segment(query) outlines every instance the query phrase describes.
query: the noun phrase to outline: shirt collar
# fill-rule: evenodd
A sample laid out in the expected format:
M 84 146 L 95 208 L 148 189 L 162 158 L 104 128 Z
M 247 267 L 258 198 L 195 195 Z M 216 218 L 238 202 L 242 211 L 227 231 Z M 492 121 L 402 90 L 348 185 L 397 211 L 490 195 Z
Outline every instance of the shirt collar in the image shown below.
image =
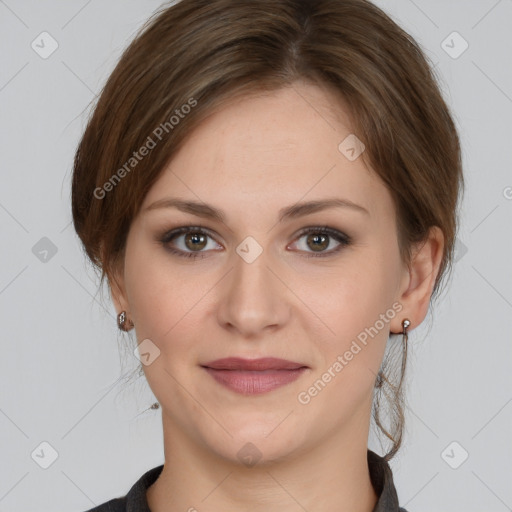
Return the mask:
M 404 509 L 399 507 L 399 502 L 393 479 L 392 471 L 387 461 L 382 457 L 368 449 L 367 454 L 368 463 L 371 481 L 378 498 L 378 500 L 372 512 L 408 512 Z

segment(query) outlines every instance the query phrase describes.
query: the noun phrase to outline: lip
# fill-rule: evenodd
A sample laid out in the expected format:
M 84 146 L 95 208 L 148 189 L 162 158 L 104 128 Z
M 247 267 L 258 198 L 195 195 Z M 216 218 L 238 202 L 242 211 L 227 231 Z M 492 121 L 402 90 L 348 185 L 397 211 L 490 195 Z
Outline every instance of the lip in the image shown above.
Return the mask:
M 247 359 L 232 357 L 217 360 L 201 365 L 217 382 L 235 392 L 246 395 L 260 394 L 272 391 L 296 380 L 309 368 L 305 365 L 299 363 L 276 358 Z
M 295 370 L 306 366 L 304 364 L 287 360 L 272 357 L 268 357 L 255 359 L 247 359 L 239 357 L 230 357 L 216 360 L 206 363 L 202 366 L 218 370 L 232 370 L 253 371 L 276 370 Z

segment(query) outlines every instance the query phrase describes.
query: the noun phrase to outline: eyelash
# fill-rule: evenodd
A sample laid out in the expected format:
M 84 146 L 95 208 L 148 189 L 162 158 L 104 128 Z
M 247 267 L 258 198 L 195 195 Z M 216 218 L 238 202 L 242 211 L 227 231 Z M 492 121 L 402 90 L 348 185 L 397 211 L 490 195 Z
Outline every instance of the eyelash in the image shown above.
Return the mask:
M 192 233 L 205 235 L 213 239 L 209 232 L 202 226 L 185 226 L 164 233 L 158 240 L 164 247 L 168 251 L 172 254 L 182 257 L 197 259 L 198 258 L 204 258 L 204 251 L 197 251 L 187 252 L 173 248 L 167 244 L 179 236 Z M 351 238 L 347 235 L 339 231 L 328 226 L 315 226 L 305 228 L 299 233 L 296 239 L 299 239 L 308 234 L 325 234 L 339 242 L 338 247 L 332 250 L 315 254 L 310 253 L 302 257 L 308 258 L 313 257 L 328 257 L 338 253 L 345 247 L 349 246 L 352 242 Z

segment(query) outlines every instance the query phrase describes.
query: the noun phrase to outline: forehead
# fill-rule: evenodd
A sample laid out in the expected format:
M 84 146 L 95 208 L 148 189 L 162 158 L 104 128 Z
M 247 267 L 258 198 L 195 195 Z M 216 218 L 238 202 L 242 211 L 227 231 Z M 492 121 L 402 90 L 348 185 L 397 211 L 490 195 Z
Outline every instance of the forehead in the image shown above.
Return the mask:
M 250 209 L 262 215 L 261 206 L 275 211 L 301 200 L 313 200 L 338 196 L 360 204 L 377 216 L 379 208 L 389 209 L 390 196 L 374 172 L 367 168 L 362 159 L 349 160 L 338 146 L 349 136 L 353 137 L 350 115 L 345 104 L 327 89 L 312 85 L 295 84 L 284 89 L 241 97 L 224 105 L 205 120 L 193 131 L 162 173 L 144 200 L 143 208 L 156 201 L 169 196 L 198 200 L 223 207 L 231 205 L 238 211 Z

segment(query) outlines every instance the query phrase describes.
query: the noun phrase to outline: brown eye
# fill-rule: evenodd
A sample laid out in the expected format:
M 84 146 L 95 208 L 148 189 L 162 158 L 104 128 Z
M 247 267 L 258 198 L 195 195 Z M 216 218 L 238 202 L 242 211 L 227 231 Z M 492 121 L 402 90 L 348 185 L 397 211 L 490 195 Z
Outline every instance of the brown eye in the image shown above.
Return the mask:
M 200 227 L 187 226 L 173 230 L 164 234 L 158 238 L 159 242 L 171 253 L 180 256 L 191 258 L 201 258 L 205 257 L 209 249 L 217 249 L 220 247 L 209 233 Z M 208 247 L 209 242 L 213 247 Z
M 185 234 L 185 243 L 186 247 L 193 251 L 198 250 L 202 250 L 206 246 L 207 242 L 207 237 L 205 234 L 198 232 L 193 232 Z
M 350 245 L 353 242 L 349 236 L 335 229 L 326 226 L 322 227 L 315 227 L 305 228 L 298 237 L 298 240 L 305 239 L 305 243 L 301 244 L 297 242 L 298 247 L 300 251 L 306 253 L 305 257 L 324 257 L 333 256 L 345 247 Z M 334 240 L 334 248 L 327 250 L 331 245 Z
M 200 227 L 187 226 L 173 230 L 164 234 L 158 238 L 159 242 L 163 245 L 166 250 L 175 255 L 191 258 L 205 258 L 209 252 L 208 247 L 209 240 L 213 243 L 212 249 L 223 248 L 218 244 L 215 248 L 215 240 L 207 231 Z M 299 247 L 299 252 L 306 253 L 305 257 L 324 257 L 333 256 L 345 247 L 352 243 L 352 239 L 347 235 L 335 229 L 326 226 L 324 227 L 312 227 L 304 229 L 297 240 L 305 239 L 304 247 Z M 335 244 L 333 248 L 328 249 L 332 245 L 333 240 Z
M 322 251 L 326 249 L 329 245 L 329 237 L 321 234 L 309 234 L 307 238 L 307 242 L 308 246 L 315 251 Z

